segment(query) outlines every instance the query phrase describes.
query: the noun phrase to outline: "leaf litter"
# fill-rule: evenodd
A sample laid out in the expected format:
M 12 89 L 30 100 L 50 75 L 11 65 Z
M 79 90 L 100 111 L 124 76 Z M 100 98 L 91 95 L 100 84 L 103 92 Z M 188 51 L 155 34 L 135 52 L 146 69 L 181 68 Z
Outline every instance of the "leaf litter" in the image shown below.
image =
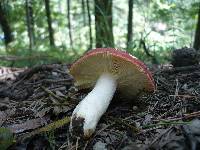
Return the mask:
M 152 70 L 156 85 L 156 90 L 153 94 L 145 95 L 136 100 L 132 103 L 124 102 L 114 102 L 120 98 L 116 96 L 106 112 L 101 119 L 93 136 L 87 140 L 76 138 L 71 138 L 69 131 L 69 119 L 73 110 L 80 100 L 86 95 L 88 91 L 78 91 L 73 84 L 73 79 L 68 70 L 69 65 L 52 64 L 54 65 L 44 65 L 26 69 L 22 72 L 14 80 L 2 80 L 0 83 L 0 124 L 2 128 L 7 128 L 14 134 L 15 140 L 8 149 L 36 149 L 40 148 L 53 149 L 92 149 L 96 150 L 101 149 L 120 149 L 124 150 L 133 149 L 174 149 L 191 150 L 199 149 L 200 139 L 200 81 L 200 65 L 173 68 L 169 66 L 161 66 L 157 67 Z

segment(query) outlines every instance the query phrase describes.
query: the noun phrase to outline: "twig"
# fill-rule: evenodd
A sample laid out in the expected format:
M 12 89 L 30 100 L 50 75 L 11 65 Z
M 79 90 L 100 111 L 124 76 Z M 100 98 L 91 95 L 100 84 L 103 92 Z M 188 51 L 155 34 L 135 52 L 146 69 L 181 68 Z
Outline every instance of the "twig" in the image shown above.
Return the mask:
M 65 125 L 69 123 L 70 121 L 70 117 L 66 116 L 65 118 L 55 121 L 41 128 L 35 130 L 25 135 L 18 138 L 17 141 L 21 141 L 22 139 L 22 141 L 27 138 L 32 136 L 38 134 L 50 131 L 52 131 Z
M 42 89 L 48 94 L 60 101 L 64 101 L 65 100 L 61 98 L 46 88 L 42 86 L 41 85 L 41 89 Z M 60 102 L 55 102 L 58 103 Z
M 59 84 L 70 85 L 73 83 L 69 82 L 73 79 L 68 78 L 70 79 L 62 79 L 56 80 L 48 79 L 44 79 L 37 82 L 31 83 L 26 83 L 24 84 L 31 85 L 38 84 L 45 83 L 43 84 L 55 83 L 61 85 Z
M 152 124 L 146 125 L 141 128 L 147 129 L 145 128 L 152 128 L 158 126 L 160 126 L 169 125 L 167 126 L 172 125 L 179 125 L 188 124 L 191 122 L 181 122 L 167 121 L 163 121 L 162 123 Z
M 57 67 L 54 65 L 42 65 L 40 66 L 36 66 L 32 68 L 28 69 L 18 76 L 18 78 L 26 79 L 30 77 L 34 74 L 40 71 L 50 71 L 54 69 L 55 68 Z
M 81 138 L 77 137 L 76 144 L 76 150 L 78 150 L 79 144 L 79 139 Z
M 167 133 L 173 128 L 171 127 L 169 128 L 164 132 L 158 136 L 153 140 L 149 146 L 150 147 L 159 139 Z
M 176 121 L 186 119 L 194 118 L 195 117 L 199 117 L 200 115 L 200 111 L 196 111 L 198 112 L 194 112 L 189 114 L 183 114 L 183 117 L 175 118 L 177 117 L 169 118 L 168 118 L 164 120 L 162 119 L 163 120 L 158 119 L 160 120 L 152 120 L 155 122 L 163 121 L 166 122 Z

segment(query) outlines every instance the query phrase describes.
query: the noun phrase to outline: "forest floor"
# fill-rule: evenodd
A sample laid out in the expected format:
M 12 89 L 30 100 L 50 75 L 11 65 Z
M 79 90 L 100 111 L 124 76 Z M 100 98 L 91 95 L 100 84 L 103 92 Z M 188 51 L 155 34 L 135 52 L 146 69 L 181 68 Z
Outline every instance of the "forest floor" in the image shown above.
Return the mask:
M 133 103 L 123 102 L 117 101 L 118 97 L 116 96 L 106 112 L 102 117 L 93 136 L 89 140 L 77 139 L 72 139 L 69 133 L 69 119 L 73 110 L 78 103 L 87 93 L 87 91 L 78 91 L 73 85 L 73 78 L 69 75 L 68 66 L 55 64 L 53 65 L 44 65 L 22 70 L 20 74 L 16 76 L 11 76 L 11 78 L 1 78 L 0 85 L 0 126 L 8 128 L 13 133 L 15 140 L 14 144 L 9 143 L 6 145 L 12 145 L 7 149 L 14 149 L 18 150 L 27 149 L 78 149 L 111 150 L 115 149 L 119 150 L 146 149 L 180 149 L 185 150 L 194 149 L 200 149 L 200 118 L 200 65 L 193 66 L 172 68 L 171 66 L 159 66 L 152 68 L 156 86 L 156 91 L 152 94 L 143 96 Z M 0 142 L 6 139 L 8 134 L 1 134 L 5 131 L 0 131 Z M 54 122 L 64 118 L 64 120 L 58 122 L 57 126 Z M 10 73 L 12 75 L 15 71 Z

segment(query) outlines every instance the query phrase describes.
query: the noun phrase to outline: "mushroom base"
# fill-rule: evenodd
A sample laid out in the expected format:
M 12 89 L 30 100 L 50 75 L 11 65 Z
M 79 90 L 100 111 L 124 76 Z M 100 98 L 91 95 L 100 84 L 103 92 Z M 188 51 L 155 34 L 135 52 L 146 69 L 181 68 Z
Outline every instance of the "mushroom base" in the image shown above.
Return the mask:
M 83 128 L 85 119 L 81 117 L 78 117 L 74 116 L 71 121 L 71 122 L 73 129 L 73 135 L 83 137 L 84 135 L 84 133 Z
M 101 116 L 104 114 L 108 107 L 111 101 L 116 90 L 117 84 L 115 79 L 112 75 L 105 73 L 99 77 L 99 78 L 93 90 L 77 105 L 73 112 L 71 119 L 70 128 L 70 132 L 71 130 L 72 134 L 76 132 L 77 135 L 77 131 L 81 136 L 82 133 L 84 138 L 90 137 L 95 130 L 97 124 Z

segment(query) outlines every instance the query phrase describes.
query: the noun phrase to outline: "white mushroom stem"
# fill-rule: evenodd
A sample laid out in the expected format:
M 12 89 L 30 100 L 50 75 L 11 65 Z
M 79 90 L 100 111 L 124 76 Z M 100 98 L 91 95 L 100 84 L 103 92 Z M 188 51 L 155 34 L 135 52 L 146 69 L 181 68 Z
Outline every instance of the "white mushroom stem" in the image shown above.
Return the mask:
M 78 104 L 74 110 L 71 118 L 71 122 L 70 129 L 73 130 L 73 128 L 72 123 L 73 119 L 81 118 L 84 119 L 83 128 L 84 137 L 89 137 L 95 130 L 97 124 L 101 116 L 104 114 L 108 107 L 111 101 L 116 90 L 117 84 L 115 79 L 112 75 L 105 73 L 101 75 L 97 81 L 95 86 L 93 90 Z

